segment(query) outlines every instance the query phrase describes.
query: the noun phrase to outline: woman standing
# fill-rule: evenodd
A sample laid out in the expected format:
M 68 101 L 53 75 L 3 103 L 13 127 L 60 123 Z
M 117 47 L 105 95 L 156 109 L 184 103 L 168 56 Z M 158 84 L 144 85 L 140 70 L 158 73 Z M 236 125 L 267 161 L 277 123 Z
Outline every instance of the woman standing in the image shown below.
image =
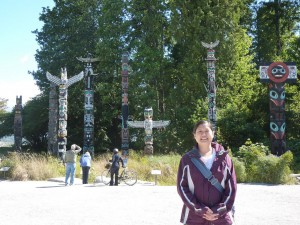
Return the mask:
M 177 182 L 177 190 L 184 204 L 183 207 L 180 221 L 186 225 L 230 225 L 234 224 L 232 213 L 234 203 L 237 189 L 235 172 L 231 158 L 220 144 L 212 142 L 214 135 L 211 124 L 207 121 L 200 121 L 194 126 L 193 133 L 196 144 L 193 149 L 185 154 L 181 159 L 178 171 Z
M 80 158 L 80 165 L 82 168 L 82 176 L 83 184 L 88 184 L 89 171 L 91 166 L 91 160 L 92 162 L 90 154 L 88 151 Z

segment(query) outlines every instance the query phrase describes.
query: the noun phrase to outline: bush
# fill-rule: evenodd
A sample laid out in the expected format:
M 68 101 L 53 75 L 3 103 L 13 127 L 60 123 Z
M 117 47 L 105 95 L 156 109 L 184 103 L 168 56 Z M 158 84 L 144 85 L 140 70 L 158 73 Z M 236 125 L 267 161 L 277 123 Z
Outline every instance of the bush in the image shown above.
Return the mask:
M 239 161 L 237 158 L 233 157 L 232 158 L 232 159 L 234 166 L 236 174 L 238 184 L 239 183 L 247 182 L 246 181 L 247 176 L 246 169 L 244 163 L 244 162 Z
M 292 157 L 292 152 L 286 152 L 285 154 L 280 157 L 279 157 L 272 155 L 267 156 L 260 158 L 257 162 L 257 166 L 256 173 L 253 173 L 251 178 L 249 178 L 250 181 L 255 182 L 259 182 L 277 184 L 281 184 L 288 183 L 292 182 L 292 180 L 290 176 L 289 176 L 291 172 L 289 166 L 289 165 L 291 161 L 287 161 L 286 158 L 290 158 L 291 155 Z
M 288 144 L 288 148 L 293 154 L 293 161 L 291 165 L 291 167 L 295 174 L 296 173 L 300 173 L 300 140 L 290 140 L 286 143 Z
M 243 170 L 242 168 L 239 168 L 239 162 L 243 162 L 245 166 L 246 177 L 245 181 L 250 182 L 264 183 L 277 184 L 291 183 L 292 179 L 290 177 L 291 172 L 290 167 L 293 161 L 293 154 L 289 151 L 284 154 L 280 157 L 269 154 L 269 148 L 260 143 L 253 144 L 249 139 L 245 144 L 239 148 L 239 152 L 237 154 L 237 160 L 235 167 L 237 167 L 236 171 L 237 175 L 244 177 Z M 238 177 L 238 180 L 243 178 Z

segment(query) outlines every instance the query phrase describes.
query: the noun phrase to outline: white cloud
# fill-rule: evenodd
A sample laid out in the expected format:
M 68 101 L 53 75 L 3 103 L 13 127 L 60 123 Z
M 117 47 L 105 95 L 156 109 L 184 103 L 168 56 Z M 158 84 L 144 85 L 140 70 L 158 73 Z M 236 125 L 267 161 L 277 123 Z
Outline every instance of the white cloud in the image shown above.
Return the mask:
M 24 55 L 20 58 L 20 60 L 21 64 L 26 64 L 32 60 L 32 58 L 31 60 L 32 56 L 28 54 Z
M 22 95 L 22 104 L 24 105 L 26 102 L 40 93 L 38 86 L 35 85 L 35 81 L 32 79 L 27 79 L 25 80 L 19 80 L 16 82 L 7 81 L 1 82 L 0 87 L 0 97 L 6 99 L 8 99 L 7 106 L 7 111 L 11 111 L 14 106 L 15 106 L 16 102 L 16 96 L 19 96 L 18 97 Z

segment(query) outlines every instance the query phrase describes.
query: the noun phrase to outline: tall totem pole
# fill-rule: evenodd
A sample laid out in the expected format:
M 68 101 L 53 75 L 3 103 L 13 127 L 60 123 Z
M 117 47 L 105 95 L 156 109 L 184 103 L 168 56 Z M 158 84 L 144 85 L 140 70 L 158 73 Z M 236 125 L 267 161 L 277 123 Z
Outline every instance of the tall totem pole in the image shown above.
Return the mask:
M 62 69 L 61 70 L 61 80 L 57 77 L 52 75 L 48 72 L 46 74 L 48 80 L 55 84 L 59 86 L 59 98 L 58 129 L 58 152 L 62 158 L 66 150 L 67 140 L 67 95 L 68 87 L 82 79 L 84 77 L 84 73 L 82 72 L 77 75 L 74 76 L 69 79 L 67 77 L 67 72 L 66 68 Z
M 93 62 L 99 61 L 99 58 L 92 58 L 91 54 L 88 54 L 86 58 L 79 57 L 78 60 L 85 63 L 85 67 L 84 78 L 85 82 L 84 101 L 84 133 L 83 148 L 83 152 L 89 151 L 92 155 L 93 157 L 94 155 L 94 88 L 93 90 L 94 76 L 97 75 L 93 73 L 92 65 L 92 61 Z
M 207 64 L 208 84 L 208 119 L 211 123 L 215 132 L 214 141 L 218 140 L 217 139 L 216 130 L 217 132 L 217 119 L 216 98 L 216 90 L 215 67 L 215 63 L 216 59 L 214 54 L 215 52 L 214 48 L 219 44 L 219 41 L 216 41 L 216 42 L 208 44 L 203 42 L 201 42 L 204 47 L 208 49 L 207 52 L 207 60 L 206 58 Z
M 121 136 L 122 142 L 121 147 L 123 156 L 128 156 L 129 152 L 129 131 L 127 122 L 128 122 L 129 109 L 128 108 L 128 54 L 129 53 L 125 52 L 122 55 L 122 117 L 122 129 Z
M 58 98 L 56 88 L 56 84 L 55 84 L 51 82 L 50 84 L 49 99 L 49 113 L 48 132 L 48 153 L 54 154 L 58 154 L 57 138 L 57 134 L 58 126 L 57 127 L 58 121 L 57 122 L 58 112 Z
M 146 155 L 152 155 L 154 150 L 153 149 L 153 137 L 152 132 L 153 128 L 164 128 L 170 124 L 170 122 L 169 120 L 165 121 L 161 120 L 162 121 L 154 121 L 152 120 L 153 116 L 153 111 L 152 107 L 148 108 L 145 108 L 144 111 L 144 116 L 145 120 L 143 121 L 128 121 L 128 125 L 131 127 L 136 128 L 144 128 L 145 130 L 145 135 L 144 139 L 145 143 L 144 152 Z
M 285 130 L 286 126 L 285 117 L 285 83 L 295 83 L 297 79 L 297 69 L 295 63 L 274 62 L 272 63 L 268 63 L 260 66 L 260 81 L 264 83 L 269 82 L 269 96 L 270 100 L 269 104 L 270 108 L 270 131 L 271 153 L 278 156 L 280 156 L 286 152 L 286 135 Z
M 17 151 L 21 151 L 22 141 L 22 96 L 19 97 L 19 99 L 17 95 L 16 100 L 15 110 L 14 125 L 14 138 L 15 150 Z

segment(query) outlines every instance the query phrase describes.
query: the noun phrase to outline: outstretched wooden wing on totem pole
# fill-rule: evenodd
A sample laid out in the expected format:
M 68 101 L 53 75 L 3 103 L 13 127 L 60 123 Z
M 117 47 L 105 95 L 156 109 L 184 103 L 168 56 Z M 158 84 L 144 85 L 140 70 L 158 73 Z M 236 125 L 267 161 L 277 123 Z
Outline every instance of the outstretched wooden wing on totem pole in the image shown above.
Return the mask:
M 69 88 L 68 87 L 82 79 L 84 77 L 84 73 L 82 72 L 81 72 L 77 75 L 74 76 L 69 79 L 68 80 L 65 73 L 62 73 L 62 75 L 61 79 L 57 77 L 52 75 L 48 72 L 46 72 L 46 76 L 48 80 L 59 86 L 60 85 L 65 85 L 65 88 Z
M 61 70 L 61 76 L 60 80 L 58 77 L 51 75 L 48 71 L 46 74 L 47 79 L 57 86 L 59 86 L 59 110 L 58 117 L 59 115 L 58 122 L 58 135 L 57 133 L 58 141 L 58 152 L 62 153 L 66 151 L 67 137 L 67 91 L 68 87 L 82 79 L 84 77 L 84 73 L 82 72 L 77 75 L 74 76 L 69 79 L 67 77 L 67 72 L 66 68 L 62 69 Z
M 163 121 L 164 120 L 157 121 L 153 121 L 152 119 L 153 115 L 153 111 L 152 107 L 148 108 L 145 108 L 144 110 L 144 114 L 145 120 L 143 121 L 128 121 L 127 123 L 129 127 L 136 128 L 144 128 L 145 130 L 145 135 L 144 139 L 145 141 L 145 145 L 144 152 L 147 154 L 153 154 L 153 142 L 152 129 L 155 128 L 163 128 L 169 125 L 170 123 L 170 121 L 169 120 Z

